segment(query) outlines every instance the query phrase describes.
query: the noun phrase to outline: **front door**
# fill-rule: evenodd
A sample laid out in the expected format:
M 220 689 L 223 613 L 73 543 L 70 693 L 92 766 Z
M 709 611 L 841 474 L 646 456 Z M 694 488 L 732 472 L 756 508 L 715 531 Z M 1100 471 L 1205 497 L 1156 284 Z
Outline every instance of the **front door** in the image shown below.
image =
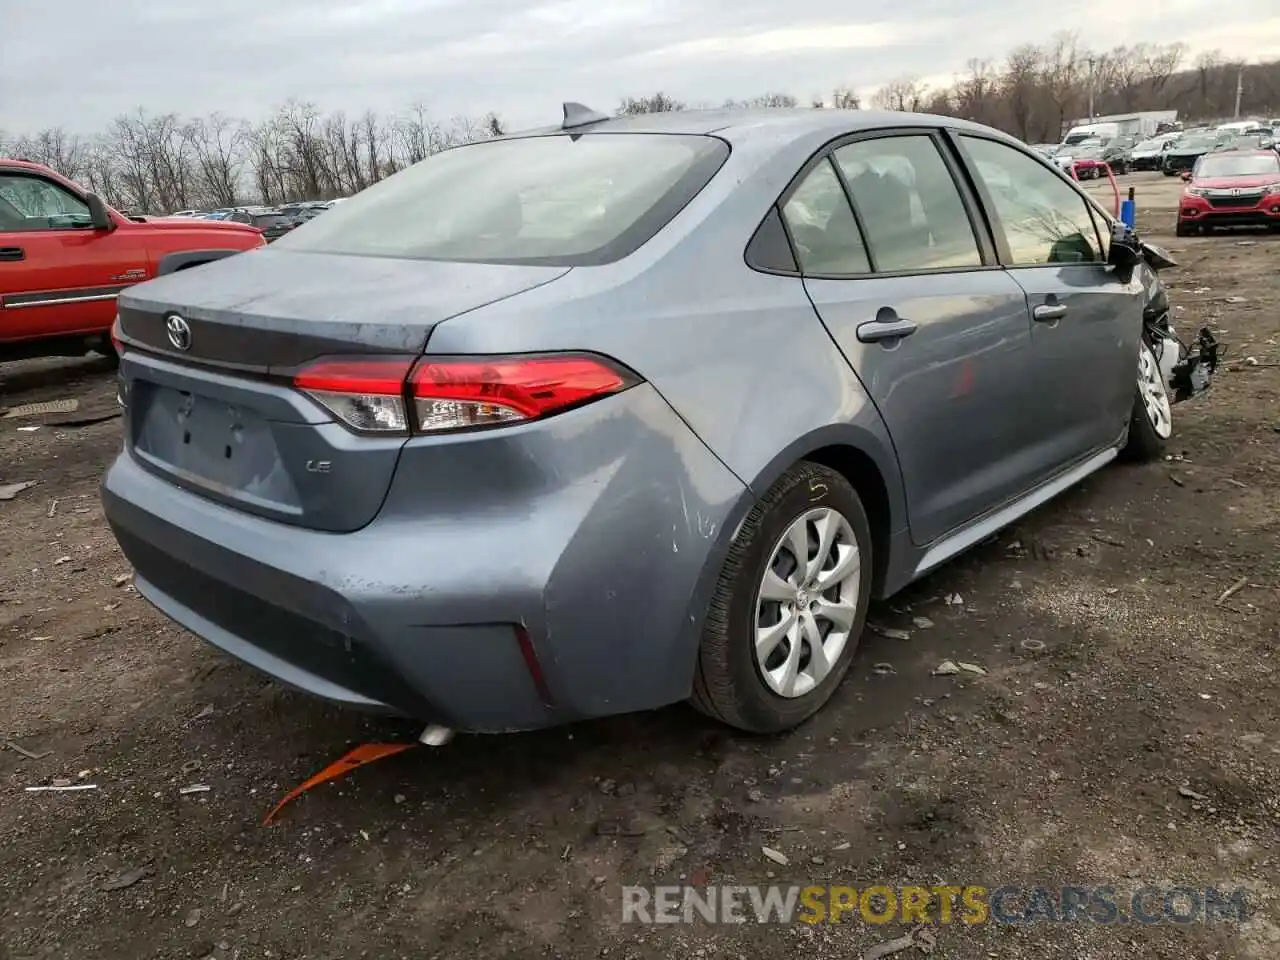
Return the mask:
M 838 148 L 794 190 L 782 209 L 805 275 L 805 287 L 824 324 L 874 401 L 890 432 L 902 471 L 913 541 L 923 546 L 1012 499 L 1033 485 L 1043 471 L 1039 425 L 1026 406 L 1025 396 L 1036 389 L 1029 320 L 1024 291 L 996 264 L 990 242 L 973 229 L 969 206 L 934 135 L 916 132 L 859 140 Z
M 1032 342 L 1041 378 L 1036 400 L 1047 434 L 1058 444 L 1053 456 L 1056 466 L 1065 467 L 1117 441 L 1130 415 L 1134 396 L 1139 341 L 1142 328 L 1142 289 L 1139 271 L 1122 280 L 1107 263 L 1107 250 L 1087 201 L 1080 193 L 1033 157 L 1000 141 L 966 134 L 958 137 L 980 186 L 988 194 L 994 229 L 1010 274 L 1026 293 L 1032 318 Z
M 130 230 L 94 230 L 85 201 L 62 185 L 27 169 L 0 168 L 0 343 L 64 335 L 106 334 L 114 318 L 116 294 L 127 285 L 147 279 L 150 269 L 145 248 Z

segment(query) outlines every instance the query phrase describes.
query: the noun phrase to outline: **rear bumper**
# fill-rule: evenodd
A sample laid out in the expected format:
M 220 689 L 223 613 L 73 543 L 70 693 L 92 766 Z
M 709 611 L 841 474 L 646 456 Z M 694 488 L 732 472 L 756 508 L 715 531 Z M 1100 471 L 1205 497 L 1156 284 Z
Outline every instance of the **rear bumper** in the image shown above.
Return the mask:
M 279 524 L 213 502 L 146 472 L 126 450 L 114 462 L 103 483 L 104 510 L 145 598 L 191 632 L 289 685 L 356 708 L 397 713 L 472 731 L 509 731 L 665 705 L 688 696 L 702 617 L 732 530 L 750 504 L 746 490 L 646 384 L 540 423 L 452 440 L 446 467 L 432 439 L 408 443 L 380 514 L 370 525 L 354 533 L 332 534 Z M 526 630 L 537 666 L 532 669 L 516 627 Z

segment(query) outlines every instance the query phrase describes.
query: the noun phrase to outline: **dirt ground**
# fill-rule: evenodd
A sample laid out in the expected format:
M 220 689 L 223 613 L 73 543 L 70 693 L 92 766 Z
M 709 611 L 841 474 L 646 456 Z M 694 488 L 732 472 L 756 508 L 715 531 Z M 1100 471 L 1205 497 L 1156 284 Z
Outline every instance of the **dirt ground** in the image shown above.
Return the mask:
M 0 958 L 425 958 L 429 957 L 856 958 L 905 932 L 898 925 L 622 925 L 621 885 L 667 883 L 1106 884 L 1247 887 L 1256 913 L 1247 923 L 1134 926 L 1083 924 L 937 926 L 934 955 L 950 959 L 1266 958 L 1280 955 L 1280 718 L 1276 647 L 1280 632 L 1280 236 L 1240 235 L 1174 240 L 1172 210 L 1179 183 L 1136 175 L 1142 229 L 1174 252 L 1183 267 L 1167 275 L 1183 335 L 1207 321 L 1230 350 L 1211 393 L 1177 409 L 1170 461 L 1104 472 L 872 613 L 876 622 L 909 630 L 908 641 L 867 633 L 848 681 L 820 717 L 790 736 L 741 738 L 682 707 L 529 735 L 457 739 L 442 749 L 417 748 L 304 795 L 270 828 L 260 820 L 282 793 L 360 742 L 413 739 L 415 728 L 340 711 L 274 685 L 166 622 L 134 593 L 97 501 L 98 480 L 119 446 L 119 419 L 79 427 L 0 418 L 0 482 L 38 481 L 0 508 L 0 734 L 43 759 L 0 750 Z M 73 395 L 98 412 L 114 402 L 113 374 L 101 360 L 0 366 L 0 407 Z M 979 663 L 987 675 L 931 676 L 945 658 Z M 63 793 L 24 792 L 59 777 L 98 789 Z M 765 859 L 763 845 L 785 854 L 786 866 Z

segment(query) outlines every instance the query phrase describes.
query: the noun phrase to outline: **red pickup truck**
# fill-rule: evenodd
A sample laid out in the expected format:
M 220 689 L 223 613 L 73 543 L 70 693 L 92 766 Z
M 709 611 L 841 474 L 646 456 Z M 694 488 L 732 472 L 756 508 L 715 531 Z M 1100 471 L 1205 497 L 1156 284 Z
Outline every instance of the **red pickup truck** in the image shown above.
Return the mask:
M 0 361 L 40 356 L 80 356 L 91 350 L 112 354 L 111 332 L 117 295 L 125 286 L 266 245 L 262 231 L 243 224 L 180 218 L 137 220 L 125 216 L 49 168 L 34 163 L 0 158 Z

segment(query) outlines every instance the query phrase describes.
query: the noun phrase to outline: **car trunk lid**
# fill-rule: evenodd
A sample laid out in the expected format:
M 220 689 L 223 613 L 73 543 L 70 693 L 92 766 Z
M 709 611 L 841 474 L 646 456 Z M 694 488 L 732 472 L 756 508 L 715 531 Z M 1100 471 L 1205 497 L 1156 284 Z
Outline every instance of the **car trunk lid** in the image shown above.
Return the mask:
M 323 356 L 420 355 L 435 324 L 564 276 L 568 268 L 418 261 L 281 252 L 261 250 L 232 257 L 130 288 L 119 300 L 119 334 L 125 346 L 121 364 L 121 395 L 127 406 L 126 445 L 147 469 L 204 497 L 278 521 L 339 533 L 357 529 L 373 519 L 389 487 L 404 436 L 360 436 L 338 423 L 318 403 L 291 387 L 291 377 L 307 362 Z

